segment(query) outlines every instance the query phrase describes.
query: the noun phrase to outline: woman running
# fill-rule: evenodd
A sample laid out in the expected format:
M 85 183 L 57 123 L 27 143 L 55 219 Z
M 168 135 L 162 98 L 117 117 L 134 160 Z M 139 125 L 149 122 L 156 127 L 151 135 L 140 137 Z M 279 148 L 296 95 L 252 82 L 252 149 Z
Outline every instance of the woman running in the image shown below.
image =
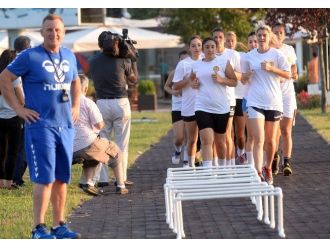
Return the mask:
M 198 129 L 196 121 L 194 108 L 195 104 L 196 89 L 193 89 L 190 85 L 190 77 L 192 69 L 192 65 L 197 61 L 201 59 L 202 39 L 198 36 L 193 36 L 189 42 L 189 49 L 191 56 L 179 62 L 175 70 L 173 81 L 173 90 L 182 90 L 182 104 L 181 113 L 184 123 L 187 136 L 187 144 L 188 160 L 188 164 L 184 164 L 184 167 L 189 166 L 194 166 L 195 162 L 196 151 L 197 147 L 196 148 L 198 133 Z
M 240 66 L 240 57 L 239 53 L 231 49 L 227 49 L 225 46 L 225 35 L 224 31 L 220 28 L 215 28 L 212 32 L 212 36 L 217 43 L 217 56 L 223 56 L 228 60 L 230 59 L 233 63 L 233 67 L 237 79 L 240 80 L 241 75 L 240 74 L 241 71 Z M 235 91 L 234 87 L 227 87 L 227 97 L 230 102 L 230 114 L 227 126 L 226 135 L 226 147 L 227 145 L 226 152 L 226 165 L 235 165 L 235 158 L 232 157 L 234 152 L 234 142 L 232 136 L 232 132 L 233 120 L 235 109 L 236 104 L 235 95 Z
M 194 63 L 192 67 L 195 79 L 192 82 L 192 87 L 198 89 L 195 101 L 195 113 L 200 134 L 202 146 L 203 167 L 211 167 L 213 160 L 213 142 L 215 146 L 219 158 L 218 162 L 220 166 L 225 164 L 226 150 L 225 146 L 226 138 L 226 131 L 230 108 L 230 103 L 227 97 L 227 86 L 234 87 L 237 83 L 236 78 L 227 78 L 224 72 L 229 70 L 233 71 L 232 65 L 233 61 L 225 56 L 216 56 L 216 41 L 212 38 L 207 38 L 203 40 L 202 46 L 205 58 Z
M 246 90 L 243 96 L 242 103 L 242 110 L 244 115 L 247 132 L 245 149 L 246 151 L 246 155 L 247 163 L 250 164 L 254 165 L 253 154 L 252 155 L 253 146 L 253 142 L 252 131 L 248 120 L 246 103 L 247 105 L 247 96 L 249 88 L 250 83 L 244 83 L 245 87 L 246 85 Z M 248 50 L 250 51 L 256 48 L 258 48 L 258 44 L 256 34 L 255 32 L 251 32 L 248 34 L 248 38 L 247 42 L 248 46 Z M 245 57 L 247 53 L 241 55 L 241 64 L 244 63 Z M 243 77 L 242 79 L 242 83 L 244 81 Z
M 273 180 L 271 167 L 276 145 L 276 132 L 279 127 L 279 121 L 282 116 L 283 108 L 280 84 L 282 78 L 290 79 L 290 67 L 282 52 L 277 49 L 270 47 L 270 39 L 272 32 L 269 26 L 263 25 L 257 29 L 258 48 L 251 51 L 246 57 L 246 62 L 242 63 L 242 73 L 250 73 L 250 87 L 247 98 L 248 116 L 254 140 L 253 153 L 255 165 L 259 175 L 263 179 L 269 184 L 273 184 Z M 263 148 L 264 146 L 266 156 L 265 159 L 265 165 L 262 169 L 263 163 Z
M 279 43 L 279 50 L 283 52 L 289 63 L 291 71 L 291 78 L 281 83 L 281 87 L 283 100 L 283 118 L 280 122 L 280 130 L 277 134 L 277 147 L 272 166 L 272 170 L 275 175 L 279 173 L 279 167 L 281 160 L 278 149 L 280 136 L 282 136 L 282 142 L 283 166 L 283 172 L 286 177 L 292 174 L 291 153 L 292 155 L 292 130 L 294 119 L 296 114 L 297 106 L 294 87 L 293 80 L 299 79 L 298 78 L 296 62 L 297 58 L 293 47 L 289 45 L 283 43 L 285 36 L 285 28 L 283 24 L 278 23 L 273 26 L 273 33 L 277 36 Z
M 246 92 L 248 86 L 244 84 L 243 85 L 241 81 L 237 81 L 237 85 L 234 89 L 234 92 L 236 103 L 234 115 L 234 130 L 232 133 L 232 139 L 234 140 L 235 135 L 236 144 L 237 148 L 236 147 L 237 160 L 239 164 L 243 164 L 247 162 L 246 154 L 245 149 L 245 119 L 243 114 L 242 105 L 242 99 Z M 226 47 L 235 51 L 237 43 L 237 38 L 235 32 L 230 31 L 226 33 Z M 231 158 L 235 160 L 235 146 L 234 146 Z M 242 56 L 243 52 L 240 53 L 240 56 Z
M 173 84 L 173 79 L 175 70 L 172 70 L 169 75 L 165 84 L 164 89 L 166 92 L 172 95 L 172 118 L 173 138 L 173 142 L 175 151 L 172 157 L 172 164 L 177 166 L 180 162 L 180 158 L 183 147 L 184 149 L 184 163 L 188 163 L 188 158 L 186 153 L 186 149 L 184 147 L 184 123 L 181 114 L 182 99 L 181 94 L 181 90 L 175 90 L 172 88 Z M 180 61 L 188 57 L 189 55 L 187 51 L 181 51 L 179 54 L 179 61 Z

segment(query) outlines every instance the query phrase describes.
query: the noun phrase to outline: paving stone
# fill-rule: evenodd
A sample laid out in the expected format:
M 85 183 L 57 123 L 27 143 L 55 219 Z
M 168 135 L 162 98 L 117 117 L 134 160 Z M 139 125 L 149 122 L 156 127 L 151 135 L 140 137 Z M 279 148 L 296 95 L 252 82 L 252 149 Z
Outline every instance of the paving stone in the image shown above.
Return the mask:
M 171 131 L 137 159 L 133 167 L 128 171 L 128 177 L 135 182 L 128 195 L 122 196 L 111 194 L 94 198 L 86 202 L 72 213 L 69 219 L 70 227 L 80 232 L 84 238 L 125 239 L 130 238 L 172 239 L 176 238 L 176 234 L 171 231 L 165 221 L 165 210 L 163 185 L 166 179 L 166 170 L 170 167 L 174 167 L 171 163 L 171 155 L 173 151 L 172 138 Z M 286 238 L 295 239 L 303 239 L 330 238 L 330 171 L 329 167 L 330 147 L 311 127 L 302 117 L 298 115 L 293 133 L 293 175 L 285 178 L 282 173 L 274 177 L 274 185 L 282 188 L 284 196 L 284 225 L 286 233 Z M 231 239 L 235 238 L 244 239 L 278 239 L 277 230 L 270 228 L 257 220 L 257 212 L 249 199 L 218 199 L 210 200 L 183 202 L 184 227 L 186 238 L 201 239 L 209 238 L 214 239 L 226 238 Z M 112 185 L 109 190 L 114 190 Z

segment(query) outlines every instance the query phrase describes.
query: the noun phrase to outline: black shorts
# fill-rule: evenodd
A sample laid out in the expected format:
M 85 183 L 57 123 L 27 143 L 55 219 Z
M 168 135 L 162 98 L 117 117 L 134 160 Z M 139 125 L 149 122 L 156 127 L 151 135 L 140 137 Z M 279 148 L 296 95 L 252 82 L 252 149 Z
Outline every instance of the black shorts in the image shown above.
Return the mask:
M 229 117 L 233 117 L 235 113 L 235 108 L 237 107 L 233 106 L 230 106 L 230 108 Z
M 236 99 L 236 104 L 234 116 L 238 116 L 243 117 L 244 115 L 243 116 L 242 101 L 244 100 L 240 99 Z
M 274 110 L 266 110 L 255 107 L 252 107 L 254 111 L 255 111 L 259 113 L 264 116 L 265 121 L 269 121 L 273 122 L 280 121 L 282 118 L 282 112 Z M 253 114 L 250 110 L 250 114 L 249 116 Z M 249 112 L 248 113 L 249 115 Z
M 182 116 L 181 115 L 181 111 L 173 111 L 171 112 L 172 118 L 172 124 L 179 121 L 183 120 Z
M 227 125 L 229 117 L 229 113 L 222 114 L 218 114 L 210 113 L 202 111 L 196 111 L 195 113 L 198 127 L 200 131 L 201 130 L 206 128 L 210 128 L 213 129 L 215 133 L 222 134 L 226 132 Z
M 182 116 L 183 121 L 185 122 L 189 122 L 196 121 L 196 116 L 194 115 L 192 116 Z

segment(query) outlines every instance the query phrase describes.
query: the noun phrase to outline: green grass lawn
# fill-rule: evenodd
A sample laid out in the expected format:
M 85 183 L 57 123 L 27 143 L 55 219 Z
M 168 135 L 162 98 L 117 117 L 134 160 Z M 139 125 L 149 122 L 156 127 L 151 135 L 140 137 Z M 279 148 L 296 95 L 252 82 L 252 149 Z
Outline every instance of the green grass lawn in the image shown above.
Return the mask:
M 320 108 L 307 110 L 299 110 L 299 112 L 313 127 L 330 145 L 330 106 L 328 106 L 326 114 L 322 114 Z
M 26 186 L 16 191 L 0 190 L 0 239 L 11 239 L 30 238 L 31 228 L 33 224 L 32 209 L 32 185 L 30 182 L 26 182 Z M 161 112 L 157 113 L 153 112 L 134 112 L 132 115 L 132 119 L 148 119 L 157 120 L 148 122 L 144 121 L 138 122 L 132 122 L 129 152 L 129 164 L 132 165 L 139 155 L 149 149 L 151 144 L 155 143 L 171 129 L 171 117 L 170 112 Z M 77 186 L 81 172 L 81 167 L 78 165 L 74 165 L 72 172 L 72 179 L 71 183 L 68 187 L 68 192 L 66 208 L 66 215 L 68 215 L 81 203 L 92 198 L 79 190 Z M 51 206 L 46 218 L 46 224 L 51 226 Z M 25 174 L 25 181 L 29 181 L 28 174 Z M 109 195 L 113 197 L 117 195 Z

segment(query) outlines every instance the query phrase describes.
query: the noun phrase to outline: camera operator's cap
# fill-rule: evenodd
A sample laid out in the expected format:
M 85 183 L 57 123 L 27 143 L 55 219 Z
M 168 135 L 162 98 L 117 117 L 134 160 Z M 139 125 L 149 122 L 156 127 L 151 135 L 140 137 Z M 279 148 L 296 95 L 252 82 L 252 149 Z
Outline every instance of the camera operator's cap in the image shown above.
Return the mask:
M 31 47 L 31 39 L 29 37 L 21 35 L 22 36 L 19 36 L 15 39 L 14 44 L 14 49 L 18 52 L 20 52 L 26 49 Z

